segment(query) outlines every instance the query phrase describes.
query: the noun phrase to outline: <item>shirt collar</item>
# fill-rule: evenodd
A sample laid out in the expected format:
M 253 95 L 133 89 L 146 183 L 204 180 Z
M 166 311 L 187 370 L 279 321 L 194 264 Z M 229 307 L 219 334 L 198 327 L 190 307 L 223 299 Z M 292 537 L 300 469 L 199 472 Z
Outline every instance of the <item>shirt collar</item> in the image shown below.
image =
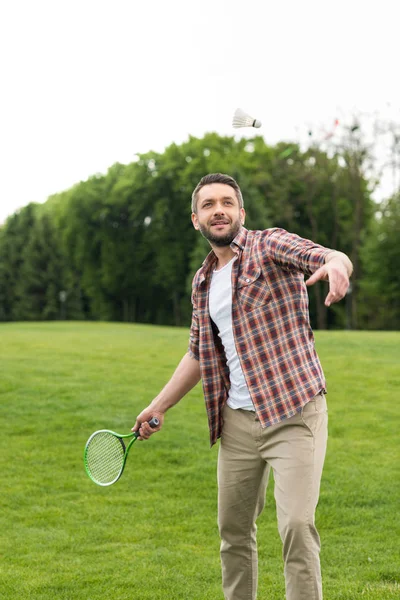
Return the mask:
M 248 231 L 245 227 L 242 226 L 234 239 L 231 244 L 231 247 L 234 252 L 237 252 L 237 249 L 233 246 L 237 246 L 240 250 L 243 250 L 246 242 Z

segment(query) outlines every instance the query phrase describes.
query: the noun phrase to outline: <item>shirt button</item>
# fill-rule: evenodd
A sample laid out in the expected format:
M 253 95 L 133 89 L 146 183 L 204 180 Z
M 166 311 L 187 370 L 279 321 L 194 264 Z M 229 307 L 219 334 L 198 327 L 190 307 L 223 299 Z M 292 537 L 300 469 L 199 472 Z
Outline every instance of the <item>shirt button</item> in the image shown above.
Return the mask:
M 249 283 L 250 281 L 251 280 L 247 278 L 246 281 L 246 283 Z

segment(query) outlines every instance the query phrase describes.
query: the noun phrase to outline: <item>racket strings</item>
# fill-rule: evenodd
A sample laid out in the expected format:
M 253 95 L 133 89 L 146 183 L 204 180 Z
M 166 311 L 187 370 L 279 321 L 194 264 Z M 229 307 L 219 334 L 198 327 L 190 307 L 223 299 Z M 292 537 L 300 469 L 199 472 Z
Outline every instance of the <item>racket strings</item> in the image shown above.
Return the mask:
M 86 451 L 86 466 L 92 478 L 97 482 L 104 485 L 113 482 L 120 474 L 124 464 L 125 446 L 122 440 L 109 432 L 97 432 L 91 439 L 88 444 Z

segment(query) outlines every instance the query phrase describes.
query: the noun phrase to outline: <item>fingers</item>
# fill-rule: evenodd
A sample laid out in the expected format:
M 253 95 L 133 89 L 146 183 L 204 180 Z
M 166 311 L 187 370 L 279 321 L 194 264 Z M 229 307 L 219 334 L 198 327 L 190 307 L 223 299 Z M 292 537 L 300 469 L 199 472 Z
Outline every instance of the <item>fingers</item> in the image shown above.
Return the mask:
M 141 423 L 137 420 L 134 427 L 131 431 L 135 431 L 139 433 L 139 436 L 136 438 L 140 441 L 144 440 L 149 438 L 150 436 L 154 431 L 149 426 L 147 421 Z
M 141 413 L 137 418 L 134 426 L 132 429 L 133 432 L 139 432 L 138 441 L 146 440 L 153 434 L 161 429 L 163 421 L 163 415 L 160 413 L 148 414 L 146 411 L 146 414 Z M 156 427 L 151 427 L 148 421 L 150 421 L 152 417 L 157 417 L 159 421 L 159 425 Z
M 151 428 L 147 421 L 146 421 L 142 423 L 141 424 L 139 430 L 140 435 L 139 440 L 145 440 L 149 438 L 155 431 L 155 430 Z
M 325 265 L 316 270 L 306 282 L 306 286 L 310 286 L 316 283 L 317 281 L 322 280 L 326 280 L 328 276 L 328 273 Z
M 349 286 L 349 278 L 346 270 L 342 266 L 338 267 L 331 262 L 321 267 L 306 281 L 306 285 L 309 286 L 314 284 L 320 280 L 329 280 L 329 292 L 325 300 L 325 305 L 329 306 L 334 303 L 339 301 L 345 296 Z
M 332 292 L 330 291 L 327 296 L 325 300 L 325 304 L 328 308 L 332 303 L 338 302 L 342 297 L 337 296 L 336 292 Z
M 338 302 L 343 299 L 346 294 L 348 286 L 344 289 L 343 290 L 343 286 L 337 286 L 339 287 L 334 286 L 336 287 L 330 287 L 330 290 L 325 300 L 325 305 L 329 307 L 332 304 Z
M 340 272 L 333 271 L 330 277 L 329 282 L 329 292 L 325 300 L 325 305 L 329 307 L 332 304 L 340 301 L 346 295 L 349 285 L 349 281 L 348 276 Z

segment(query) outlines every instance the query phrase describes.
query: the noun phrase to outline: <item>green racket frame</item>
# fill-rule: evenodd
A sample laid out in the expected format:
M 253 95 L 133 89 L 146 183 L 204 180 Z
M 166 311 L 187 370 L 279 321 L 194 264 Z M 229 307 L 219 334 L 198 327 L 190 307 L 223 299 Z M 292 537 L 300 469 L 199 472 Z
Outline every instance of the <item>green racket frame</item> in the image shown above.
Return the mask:
M 138 431 L 127 434 L 120 434 L 108 429 L 103 429 L 95 432 L 88 439 L 84 449 L 84 465 L 86 473 L 91 480 L 98 485 L 104 487 L 111 485 L 117 482 L 121 476 L 124 470 L 128 454 L 131 447 L 140 435 Z M 118 438 L 124 451 L 123 462 L 120 470 L 117 476 L 112 481 L 104 483 L 100 482 L 95 478 L 91 474 L 87 459 L 87 453 L 92 439 L 98 434 L 103 432 L 111 434 L 117 438 Z M 159 424 L 159 419 L 154 417 L 149 421 L 149 425 L 153 428 L 156 428 Z M 127 438 L 132 438 L 127 447 L 125 446 L 124 439 Z

